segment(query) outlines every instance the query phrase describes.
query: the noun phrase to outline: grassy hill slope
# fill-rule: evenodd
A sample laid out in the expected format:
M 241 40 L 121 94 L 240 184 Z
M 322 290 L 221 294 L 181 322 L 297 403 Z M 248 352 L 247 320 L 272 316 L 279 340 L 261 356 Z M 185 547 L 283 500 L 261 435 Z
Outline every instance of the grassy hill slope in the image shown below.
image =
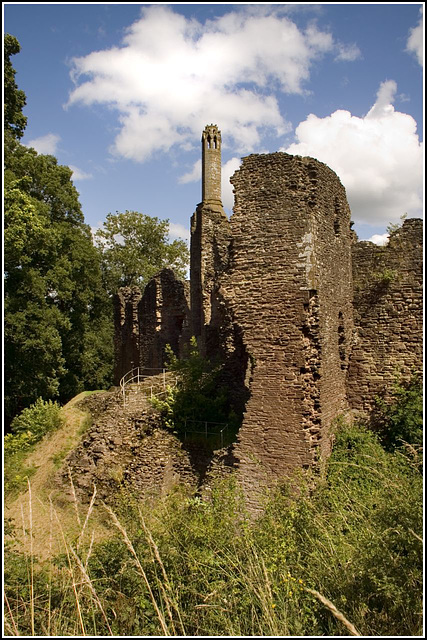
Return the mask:
M 68 453 L 78 445 L 91 420 L 90 414 L 78 406 L 80 401 L 92 392 L 83 392 L 76 396 L 61 409 L 63 424 L 58 430 L 48 434 L 25 456 L 20 459 L 24 476 L 26 468 L 32 470 L 30 477 L 26 482 L 21 482 L 22 490 L 6 494 L 4 513 L 6 519 L 11 519 L 14 526 L 16 539 L 23 551 L 35 554 L 40 560 L 64 551 L 64 534 L 68 538 L 79 537 L 86 515 L 85 511 L 72 497 L 72 486 L 70 481 L 70 491 L 65 492 L 56 479 L 58 471 Z M 95 508 L 91 518 L 91 526 L 84 531 L 84 543 L 94 530 L 98 539 L 108 535 L 108 531 L 103 525 L 100 510 Z

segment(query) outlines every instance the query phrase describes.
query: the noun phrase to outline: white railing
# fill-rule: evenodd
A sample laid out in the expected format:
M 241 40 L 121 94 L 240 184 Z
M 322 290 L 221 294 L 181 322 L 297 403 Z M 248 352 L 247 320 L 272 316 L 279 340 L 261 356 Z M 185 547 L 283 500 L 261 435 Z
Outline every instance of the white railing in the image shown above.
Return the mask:
M 134 384 L 142 385 L 147 380 L 157 376 L 162 376 L 162 383 L 163 389 L 162 391 L 153 393 L 154 385 L 146 388 L 149 392 L 146 397 L 158 397 L 167 393 L 166 384 L 166 374 L 168 370 L 165 368 L 150 368 L 136 367 L 125 374 L 120 381 L 120 388 L 123 399 L 123 406 L 126 407 L 126 401 L 127 397 L 126 393 L 126 389 L 129 385 Z M 176 386 L 177 379 L 175 379 L 175 384 L 172 386 Z M 159 372 L 157 373 L 144 373 L 146 372 Z

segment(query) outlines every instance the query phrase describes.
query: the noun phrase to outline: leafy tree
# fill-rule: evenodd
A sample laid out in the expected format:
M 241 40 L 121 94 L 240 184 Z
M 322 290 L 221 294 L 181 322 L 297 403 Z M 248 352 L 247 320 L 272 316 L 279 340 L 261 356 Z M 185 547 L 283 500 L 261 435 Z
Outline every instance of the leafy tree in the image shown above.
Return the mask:
M 166 267 L 172 268 L 178 277 L 185 278 L 189 255 L 186 243 L 182 240 L 168 241 L 169 220 L 162 220 L 132 210 L 124 213 L 108 214 L 102 229 L 98 230 L 95 235 L 95 241 L 102 254 L 102 268 L 105 285 L 110 294 L 114 294 L 120 287 L 136 285 L 142 288 L 155 273 Z
M 20 144 L 18 139 L 25 125 L 21 122 L 22 130 L 13 129 L 10 116 L 5 122 L 5 158 L 4 241 L 5 253 L 4 270 L 5 276 L 4 293 L 5 373 L 6 383 L 5 406 L 7 420 L 40 397 L 45 399 L 56 398 L 64 401 L 86 388 L 91 389 L 110 384 L 112 364 L 112 321 L 111 304 L 102 285 L 99 251 L 94 247 L 90 228 L 85 224 L 77 192 L 71 180 L 72 172 L 68 167 L 61 166 L 53 156 L 40 154 Z M 14 51 L 20 51 L 16 40 Z M 12 68 L 8 74 L 13 78 L 14 72 Z
M 22 110 L 26 103 L 26 97 L 24 92 L 18 89 L 15 80 L 16 71 L 14 70 L 10 60 L 11 55 L 19 54 L 20 48 L 18 40 L 9 34 L 6 34 L 4 38 L 4 124 L 5 132 L 17 139 L 22 138 L 27 121 L 27 118 L 23 115 Z
M 39 184 L 40 200 L 32 194 L 32 182 L 26 178 L 10 181 L 5 190 L 5 370 L 7 383 L 6 408 L 10 416 L 40 396 L 44 398 L 60 397 L 63 401 L 85 388 L 102 387 L 109 383 L 112 360 L 112 335 L 111 306 L 102 286 L 99 255 L 93 245 L 90 229 L 82 223 L 69 219 L 79 210 L 76 191 L 76 212 L 66 211 L 60 221 L 57 207 L 52 206 L 53 199 L 44 198 L 43 186 Z M 55 164 L 45 178 L 51 178 L 49 189 L 53 189 Z M 45 158 L 40 155 L 41 163 L 45 164 Z

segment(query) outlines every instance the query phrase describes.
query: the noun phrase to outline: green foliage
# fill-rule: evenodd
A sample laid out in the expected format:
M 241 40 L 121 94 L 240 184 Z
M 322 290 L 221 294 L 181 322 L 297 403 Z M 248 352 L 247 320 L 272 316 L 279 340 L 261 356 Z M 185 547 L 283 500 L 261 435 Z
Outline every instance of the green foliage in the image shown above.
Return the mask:
M 386 287 L 396 280 L 398 276 L 398 272 L 396 270 L 385 267 L 382 271 L 375 273 L 375 277 L 379 284 Z
M 178 277 L 185 279 L 188 260 L 188 251 L 187 244 L 182 240 L 168 241 L 169 221 L 156 218 L 134 211 L 128 211 L 124 213 L 108 214 L 102 228 L 95 233 L 95 240 L 101 253 L 103 274 L 105 285 L 110 294 L 115 294 L 120 287 L 136 285 L 143 288 L 150 278 L 163 268 L 168 267 L 174 270 Z
M 313 593 L 313 589 L 329 600 L 362 636 L 422 636 L 422 537 L 423 478 L 407 456 L 385 451 L 375 434 L 361 427 L 343 425 L 338 431 L 325 478 L 315 483 L 310 475 L 292 478 L 266 499 L 264 511 L 255 522 L 245 510 L 243 496 L 232 477 L 213 484 L 208 500 L 181 487 L 160 500 L 141 500 L 127 495 L 116 506 L 118 535 L 78 552 L 92 585 L 90 590 L 77 565 L 68 566 L 69 559 L 58 560 L 48 586 L 52 595 L 49 605 L 46 575 L 36 566 L 34 575 L 36 602 L 47 603 L 36 610 L 35 629 L 42 629 L 49 620 L 61 619 L 56 635 L 80 635 L 79 626 L 83 622 L 86 635 L 157 636 L 315 636 L 349 635 L 346 626 Z M 28 558 L 8 555 L 5 585 L 6 597 L 12 601 L 18 628 L 29 629 L 29 592 L 24 569 Z M 77 614 L 70 583 L 63 585 L 64 575 L 74 575 L 81 618 Z
M 420 448 L 423 444 L 423 391 L 422 380 L 418 375 L 414 375 L 409 381 L 397 383 L 394 386 L 392 397 L 388 402 L 378 396 L 376 400 L 376 410 L 373 415 L 374 427 L 380 431 L 383 442 L 387 449 L 393 450 L 405 443 Z
M 4 438 L 4 455 L 5 461 L 4 468 L 5 488 L 6 492 L 18 491 L 26 485 L 27 479 L 35 473 L 36 468 L 26 465 L 25 460 L 26 456 L 45 435 L 59 428 L 62 424 L 62 419 L 60 413 L 60 406 L 55 402 L 49 401 L 45 402 L 42 398 L 38 398 L 34 404 L 24 410 L 12 420 L 11 433 L 6 434 Z
M 77 192 L 71 180 L 72 172 L 68 167 L 61 166 L 53 156 L 40 154 L 18 143 L 19 134 L 12 135 L 7 120 L 5 137 L 4 262 L 5 281 L 4 288 L 5 377 L 5 411 L 7 421 L 39 397 L 66 400 L 83 390 L 110 386 L 112 374 L 113 340 L 112 304 L 103 288 L 99 253 L 93 244 L 91 230 L 84 222 Z M 8 41 L 11 51 L 19 52 L 19 44 Z
M 28 408 L 23 410 L 12 422 L 12 432 L 18 434 L 30 430 L 36 435 L 39 440 L 48 432 L 58 429 L 62 423 L 60 412 L 61 407 L 58 403 L 50 401 L 45 401 L 39 397 L 36 402 Z
M 180 433 L 184 432 L 186 423 L 206 422 L 219 425 L 227 423 L 231 434 L 238 429 L 238 418 L 230 408 L 228 395 L 226 389 L 220 386 L 219 379 L 221 368 L 220 364 L 210 361 L 201 355 L 198 348 L 196 339 L 193 337 L 190 342 L 188 353 L 181 360 L 176 357 L 168 344 L 166 348 L 167 366 L 177 376 L 177 383 L 175 388 L 169 387 L 167 395 L 161 399 L 154 399 L 153 404 L 160 410 L 165 425 Z
M 22 111 L 26 103 L 26 97 L 24 92 L 18 89 L 15 80 L 16 72 L 11 64 L 10 57 L 20 52 L 20 46 L 18 40 L 13 36 L 9 34 L 5 34 L 4 41 L 4 125 L 5 133 L 19 139 L 22 137 L 27 123 L 27 118 L 23 115 Z
M 390 236 L 391 236 L 397 232 L 401 227 L 403 223 L 407 217 L 407 213 L 404 213 L 400 218 L 401 222 L 399 223 L 391 223 L 387 226 L 386 230 L 389 235 Z

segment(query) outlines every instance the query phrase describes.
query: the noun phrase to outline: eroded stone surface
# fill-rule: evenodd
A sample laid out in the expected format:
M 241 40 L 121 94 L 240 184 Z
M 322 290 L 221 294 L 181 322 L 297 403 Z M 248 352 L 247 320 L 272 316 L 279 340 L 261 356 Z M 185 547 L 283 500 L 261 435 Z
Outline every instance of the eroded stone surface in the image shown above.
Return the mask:
M 380 247 L 368 242 L 359 242 L 353 245 L 352 256 L 354 279 L 355 337 L 348 377 L 348 397 L 352 408 L 366 414 L 373 409 L 376 395 L 388 397 L 397 379 L 406 380 L 415 372 L 421 372 L 423 359 L 423 268 L 422 259 L 423 225 L 420 219 L 409 219 L 391 237 L 388 245 Z
M 298 469 L 312 466 L 328 456 L 331 447 L 330 428 L 335 418 L 349 409 L 365 412 L 372 409 L 375 396 L 391 386 L 397 372 L 406 377 L 422 367 L 422 220 L 407 220 L 384 249 L 368 242 L 358 242 L 351 228 L 350 213 L 344 188 L 333 171 L 318 160 L 280 153 L 247 156 L 231 180 L 235 191 L 235 210 L 229 221 L 225 214 L 220 199 L 221 137 L 216 125 L 209 125 L 202 134 L 203 198 L 191 220 L 191 265 L 190 304 L 183 284 L 176 281 L 171 273 L 162 272 L 148 284 L 143 295 L 132 289 L 118 293 L 116 311 L 116 352 L 122 376 L 127 366 L 163 366 L 164 346 L 169 341 L 178 356 L 191 335 L 195 335 L 204 355 L 221 357 L 223 364 L 223 383 L 229 387 L 236 411 L 244 417 L 235 445 L 204 467 L 219 470 L 221 458 L 237 470 L 250 504 L 256 509 L 259 490 Z

